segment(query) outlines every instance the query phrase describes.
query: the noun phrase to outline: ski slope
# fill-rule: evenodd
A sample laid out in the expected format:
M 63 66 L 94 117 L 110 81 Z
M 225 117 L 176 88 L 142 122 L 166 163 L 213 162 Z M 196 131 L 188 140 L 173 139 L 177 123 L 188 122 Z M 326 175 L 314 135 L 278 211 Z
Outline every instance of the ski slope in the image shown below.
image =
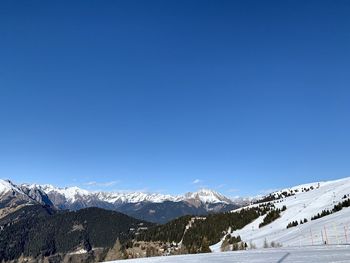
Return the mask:
M 261 216 L 251 223 L 239 230 L 234 231 L 228 230 L 231 235 L 236 236 L 240 235 L 243 241 L 248 244 L 248 249 L 252 243 L 258 249 L 251 249 L 246 251 L 224 252 L 220 249 L 222 241 L 210 247 L 213 252 L 222 252 L 220 253 L 215 253 L 161 257 L 127 260 L 127 262 L 143 263 L 156 262 L 167 262 L 171 263 L 180 262 L 186 262 L 190 263 L 199 262 L 203 263 L 210 262 L 286 262 L 350 262 L 350 238 L 350 207 L 344 208 L 340 211 L 312 221 L 311 218 L 324 210 L 332 210 L 334 205 L 349 198 L 350 194 L 350 178 L 345 178 L 339 180 L 311 183 L 283 189 L 274 193 L 276 195 L 286 192 L 294 195 L 273 201 L 276 208 L 288 207 L 285 211 L 281 212 L 281 217 L 266 226 L 259 228 L 259 224 L 264 220 L 265 215 Z M 304 221 L 305 217 L 308 222 L 286 229 L 289 222 L 296 221 Z M 268 244 L 273 242 L 282 246 L 278 248 L 264 248 L 265 239 Z M 260 204 L 254 204 L 247 207 L 256 206 Z
M 315 263 L 330 263 L 328 262 L 341 263 L 350 262 L 350 246 L 323 246 L 319 247 L 315 246 L 314 247 L 294 248 L 261 249 L 257 250 L 238 251 L 232 252 L 213 253 L 203 254 L 157 257 L 115 261 L 110 261 L 117 263 L 121 262 L 130 263 L 176 263 L 180 262 L 187 263 L 264 263 L 298 263 L 302 262 Z
M 240 236 L 248 245 L 252 243 L 258 248 L 263 248 L 265 239 L 268 243 L 273 242 L 281 244 L 284 247 L 292 246 L 321 245 L 327 242 L 327 244 L 349 244 L 350 240 L 350 208 L 344 208 L 340 211 L 324 217 L 311 221 L 311 217 L 325 209 L 331 210 L 336 203 L 346 200 L 342 197 L 350 195 L 350 178 L 345 178 L 339 180 L 301 185 L 288 189 L 284 189 L 278 192 L 286 191 L 295 193 L 295 195 L 284 198 L 280 200 L 274 201 L 275 207 L 280 208 L 285 205 L 287 207 L 286 211 L 281 212 L 281 217 L 266 226 L 259 228 L 259 224 L 263 221 L 265 215 L 260 217 L 242 229 L 232 232 L 231 235 Z M 304 220 L 305 217 L 309 222 L 287 229 L 288 222 Z M 221 242 L 210 247 L 215 252 L 220 251 Z M 306 192 L 301 190 L 312 186 L 314 189 Z

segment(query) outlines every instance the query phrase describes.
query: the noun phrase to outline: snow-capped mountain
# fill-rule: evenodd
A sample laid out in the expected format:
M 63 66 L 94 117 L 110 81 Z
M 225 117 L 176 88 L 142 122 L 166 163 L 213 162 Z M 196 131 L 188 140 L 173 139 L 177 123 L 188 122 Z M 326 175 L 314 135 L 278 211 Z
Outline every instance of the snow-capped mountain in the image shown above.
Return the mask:
M 183 195 L 175 196 L 156 193 L 132 192 L 92 192 L 76 187 L 57 188 L 51 185 L 22 184 L 22 186 L 31 189 L 39 189 L 43 191 L 49 195 L 60 195 L 65 198 L 69 202 L 74 202 L 78 200 L 90 198 L 96 198 L 102 201 L 115 204 L 116 203 L 138 203 L 142 202 L 161 203 L 167 201 L 177 202 L 182 201 L 191 201 L 195 200 L 200 202 L 204 204 L 221 203 L 225 203 L 227 204 L 234 203 L 234 201 L 213 190 L 207 189 L 201 189 L 196 192 L 189 192 Z
M 242 229 L 232 232 L 231 236 L 240 236 L 246 243 L 251 243 L 260 248 L 266 245 L 266 240 L 270 245 L 270 241 L 283 246 L 297 246 L 331 244 L 344 244 L 349 242 L 350 238 L 350 207 L 345 206 L 338 210 L 333 207 L 350 199 L 350 177 L 332 181 L 304 184 L 274 192 L 261 199 L 266 202 L 254 204 L 247 207 L 257 206 L 270 202 L 278 209 L 282 209 L 284 205 L 287 209 L 280 212 L 280 217 L 265 226 L 259 227 L 266 215 L 261 216 L 251 223 L 247 225 Z M 211 248 L 216 251 L 220 250 L 221 242 Z M 330 211 L 330 214 L 324 212 L 323 216 L 318 217 L 318 215 L 322 215 L 322 211 Z M 288 225 L 294 222 L 294 225 L 287 228 Z
M 12 184 L 12 182 L 8 180 L 0 180 L 0 195 L 1 195 L 10 191 L 19 192 L 21 192 L 16 185 Z
M 54 193 L 64 196 L 69 201 L 73 202 L 75 201 L 77 197 L 81 197 L 88 196 L 91 194 L 89 192 L 80 188 L 76 187 L 57 188 L 51 185 L 46 185 L 28 184 L 22 184 L 23 187 L 31 189 L 39 189 L 47 194 Z
M 188 193 L 184 195 L 183 200 L 197 200 L 201 202 L 202 203 L 210 204 L 217 203 L 224 203 L 228 204 L 233 203 L 233 201 L 219 193 L 215 191 L 208 189 L 202 189 L 200 190 L 192 193 Z
M 155 193 L 132 192 L 130 193 L 116 193 L 100 192 L 96 194 L 101 200 L 112 203 L 135 203 L 144 202 L 161 203 L 165 201 L 172 201 L 176 202 L 181 200 L 182 199 L 176 196 L 166 195 Z
M 23 206 L 30 204 L 35 204 L 39 203 L 44 205 L 52 205 L 52 204 L 45 192 L 41 191 L 37 189 L 31 189 L 24 187 L 20 185 L 19 186 L 14 184 L 8 180 L 0 180 L 0 218 L 6 216 L 6 215 L 15 211 Z
M 38 188 L 30 188 L 26 187 L 23 185 L 17 185 L 13 183 L 9 180 L 1 180 L 0 178 L 0 199 L 3 203 L 5 199 L 6 200 L 18 199 L 31 201 L 36 202 L 38 202 L 44 204 L 52 205 L 48 199 L 48 198 L 45 192 Z
M 57 208 L 73 210 L 93 206 L 119 211 L 130 216 L 159 223 L 163 223 L 183 215 L 194 215 L 189 217 L 183 217 L 161 226 L 156 226 L 157 231 L 144 232 L 145 236 L 143 242 L 151 241 L 178 242 L 177 237 L 180 229 L 180 244 L 191 246 L 190 241 L 202 240 L 205 233 L 213 233 L 210 243 L 210 249 L 215 252 L 225 248 L 233 249 L 235 244 L 232 238 L 240 236 L 241 240 L 246 243 L 248 248 L 259 248 L 271 246 L 295 246 L 348 244 L 350 239 L 350 177 L 338 180 L 305 184 L 279 190 L 255 200 L 247 206 L 233 209 L 235 205 L 233 201 L 214 191 L 205 189 L 179 196 L 173 196 L 143 193 L 116 193 L 90 192 L 76 187 L 64 188 L 58 188 L 48 185 L 16 185 L 8 181 L 0 180 L 0 221 L 5 219 L 6 226 L 14 218 L 22 218 L 27 221 L 24 210 L 32 211 L 30 217 L 35 216 L 38 210 L 46 209 L 60 215 L 70 212 L 57 212 Z M 222 211 L 243 212 L 238 214 L 224 214 L 205 216 L 210 213 Z M 52 206 L 27 206 L 39 203 Z M 157 234 L 165 232 L 170 236 L 161 237 Z M 3 217 L 2 213 L 12 213 L 7 217 Z M 221 236 L 222 240 L 215 245 Z M 187 244 L 182 241 L 187 240 Z
M 140 219 L 148 220 L 154 222 L 165 222 L 182 215 L 191 214 L 202 215 L 211 212 L 219 212 L 228 211 L 239 206 L 234 201 L 212 190 L 206 189 L 202 189 L 196 192 L 178 196 L 167 195 L 156 193 L 130 192 L 94 192 L 85 190 L 78 187 L 70 187 L 60 188 L 49 185 L 27 184 L 16 185 L 8 180 L 0 180 L 0 193 L 6 193 L 12 195 L 15 193 L 23 199 L 34 203 L 34 201 L 61 209 L 76 210 L 88 207 L 98 207 L 122 212 Z

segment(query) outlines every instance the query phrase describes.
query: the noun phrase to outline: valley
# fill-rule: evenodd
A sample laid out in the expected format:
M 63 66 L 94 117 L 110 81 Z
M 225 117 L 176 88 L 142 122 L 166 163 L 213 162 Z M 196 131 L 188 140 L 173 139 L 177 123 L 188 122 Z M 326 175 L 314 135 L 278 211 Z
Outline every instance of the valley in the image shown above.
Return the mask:
M 279 190 L 258 198 L 250 198 L 249 204 L 237 203 L 211 190 L 204 190 L 176 197 L 155 194 L 131 193 L 118 195 L 114 193 L 92 193 L 76 188 L 66 188 L 62 189 L 35 185 L 17 185 L 5 180 L 1 180 L 0 197 L 2 215 L 0 219 L 0 256 L 4 261 L 29 262 L 80 262 L 93 262 L 124 259 L 166 256 L 153 260 L 172 260 L 173 256 L 184 254 L 199 254 L 195 257 L 191 256 L 183 257 L 189 262 L 196 262 L 203 257 L 199 255 L 207 252 L 212 261 L 218 257 L 218 262 L 224 262 L 230 253 L 223 253 L 232 251 L 232 257 L 240 254 L 240 258 L 255 261 L 254 257 L 260 253 L 271 253 L 271 259 L 285 252 L 291 255 L 289 260 L 307 255 L 317 246 L 319 253 L 332 247 L 348 245 L 350 238 L 350 198 L 350 177 L 338 180 L 310 183 Z M 143 219 L 151 209 L 155 217 L 173 218 L 164 221 L 152 222 Z M 128 208 L 126 214 L 116 211 L 117 204 Z M 139 214 L 135 217 L 135 206 L 139 208 Z M 171 212 L 181 211 L 180 215 Z M 300 250 L 307 246 L 309 250 Z M 161 210 L 153 209 L 155 205 Z

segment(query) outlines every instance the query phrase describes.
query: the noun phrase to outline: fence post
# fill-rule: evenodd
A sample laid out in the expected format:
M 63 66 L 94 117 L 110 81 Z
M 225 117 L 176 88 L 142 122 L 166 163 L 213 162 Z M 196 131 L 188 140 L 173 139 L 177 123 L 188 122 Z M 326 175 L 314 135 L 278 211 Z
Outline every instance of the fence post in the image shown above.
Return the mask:
M 344 224 L 344 232 L 345 236 L 346 244 L 348 243 L 347 232 L 346 226 Z
M 334 222 L 333 225 L 336 237 L 337 243 L 338 244 L 339 244 L 339 240 L 337 230 L 336 225 Z
M 326 239 L 326 243 L 328 246 L 329 243 L 327 234 L 326 230 L 326 226 L 324 226 L 325 235 Z
M 314 245 L 312 233 L 311 227 L 310 229 L 310 234 L 311 238 L 312 246 Z

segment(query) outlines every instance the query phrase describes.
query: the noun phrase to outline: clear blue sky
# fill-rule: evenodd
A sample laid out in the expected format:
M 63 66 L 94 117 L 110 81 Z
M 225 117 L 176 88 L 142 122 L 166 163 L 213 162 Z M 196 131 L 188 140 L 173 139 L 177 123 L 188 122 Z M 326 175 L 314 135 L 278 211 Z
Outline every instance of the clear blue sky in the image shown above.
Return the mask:
M 75 185 L 91 189 L 141 189 L 171 193 L 181 193 L 206 186 L 232 196 L 256 194 L 262 191 L 301 183 L 350 176 L 350 1 L 116 1 L 85 1 L 0 1 L 0 178 L 9 178 L 17 182 L 49 183 L 60 186 Z

